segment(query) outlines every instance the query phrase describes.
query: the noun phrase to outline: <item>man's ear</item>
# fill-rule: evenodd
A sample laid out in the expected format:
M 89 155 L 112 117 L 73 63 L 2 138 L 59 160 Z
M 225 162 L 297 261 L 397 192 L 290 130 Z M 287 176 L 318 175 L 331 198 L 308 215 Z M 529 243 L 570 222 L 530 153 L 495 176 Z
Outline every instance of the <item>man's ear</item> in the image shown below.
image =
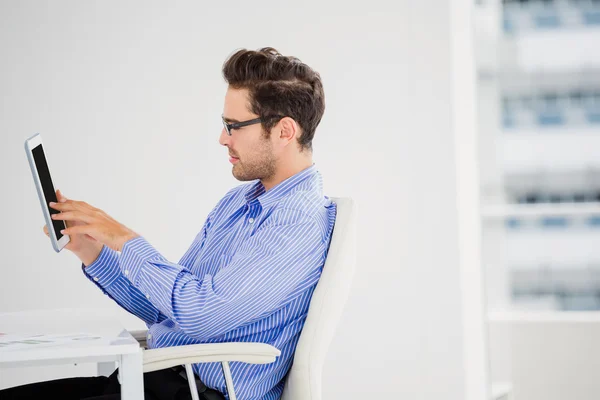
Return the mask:
M 279 121 L 280 129 L 280 139 L 287 143 L 295 141 L 300 134 L 300 130 L 299 126 L 296 121 L 289 117 L 284 117 Z

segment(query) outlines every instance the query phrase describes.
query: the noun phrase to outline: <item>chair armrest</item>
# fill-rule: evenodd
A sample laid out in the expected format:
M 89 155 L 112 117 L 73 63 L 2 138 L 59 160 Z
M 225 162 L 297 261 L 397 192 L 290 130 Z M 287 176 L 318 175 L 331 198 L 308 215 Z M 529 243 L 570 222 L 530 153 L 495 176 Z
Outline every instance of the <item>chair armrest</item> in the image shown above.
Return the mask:
M 230 362 L 234 361 L 255 364 L 266 364 L 274 362 L 281 353 L 277 348 L 263 343 L 255 343 L 236 342 L 232 343 L 221 343 L 189 345 L 144 350 L 143 354 L 144 364 L 143 368 L 144 372 L 150 372 L 186 364 L 217 362 Z
M 146 348 L 146 342 L 147 334 L 148 330 L 137 330 L 135 331 L 129 331 L 129 332 L 133 337 L 135 339 L 139 342 L 141 347 Z

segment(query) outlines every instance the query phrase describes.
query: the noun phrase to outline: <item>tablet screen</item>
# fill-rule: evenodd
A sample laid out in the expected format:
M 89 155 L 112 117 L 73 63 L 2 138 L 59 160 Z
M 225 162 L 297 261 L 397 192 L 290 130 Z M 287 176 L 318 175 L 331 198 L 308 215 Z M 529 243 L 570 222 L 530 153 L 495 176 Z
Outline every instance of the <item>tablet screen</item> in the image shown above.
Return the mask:
M 40 181 L 42 186 L 47 207 L 51 215 L 55 214 L 60 212 L 48 206 L 49 202 L 57 202 L 56 193 L 51 179 L 49 170 L 42 145 L 40 144 L 32 150 L 32 152 Z M 64 221 L 53 220 L 52 221 L 57 240 L 61 239 L 63 235 L 60 231 L 66 228 Z

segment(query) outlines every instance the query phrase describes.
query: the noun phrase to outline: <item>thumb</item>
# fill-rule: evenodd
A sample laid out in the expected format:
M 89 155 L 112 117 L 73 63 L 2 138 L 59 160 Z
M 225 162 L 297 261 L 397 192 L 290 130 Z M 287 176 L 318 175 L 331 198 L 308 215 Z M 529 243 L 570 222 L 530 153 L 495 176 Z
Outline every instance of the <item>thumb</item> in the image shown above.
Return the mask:
M 65 196 L 64 196 L 60 190 L 57 190 L 57 197 L 58 201 L 62 203 L 63 202 L 65 202 L 67 200 Z

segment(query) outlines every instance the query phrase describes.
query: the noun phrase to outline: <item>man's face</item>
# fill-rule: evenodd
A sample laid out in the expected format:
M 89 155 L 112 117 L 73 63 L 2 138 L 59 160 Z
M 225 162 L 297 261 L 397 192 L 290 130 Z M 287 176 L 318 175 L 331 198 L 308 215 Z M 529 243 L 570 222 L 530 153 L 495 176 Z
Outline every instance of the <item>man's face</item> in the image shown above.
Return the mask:
M 228 148 L 230 158 L 229 160 L 233 165 L 232 172 L 235 178 L 241 181 L 248 181 L 257 179 L 268 180 L 276 173 L 276 159 L 273 149 L 273 145 L 269 137 L 265 137 L 261 123 L 231 130 L 232 136 L 228 135 L 224 127 L 219 140 L 220 144 Z M 223 117 L 229 123 L 246 121 L 260 117 L 249 110 L 248 90 L 228 88 L 225 98 Z

